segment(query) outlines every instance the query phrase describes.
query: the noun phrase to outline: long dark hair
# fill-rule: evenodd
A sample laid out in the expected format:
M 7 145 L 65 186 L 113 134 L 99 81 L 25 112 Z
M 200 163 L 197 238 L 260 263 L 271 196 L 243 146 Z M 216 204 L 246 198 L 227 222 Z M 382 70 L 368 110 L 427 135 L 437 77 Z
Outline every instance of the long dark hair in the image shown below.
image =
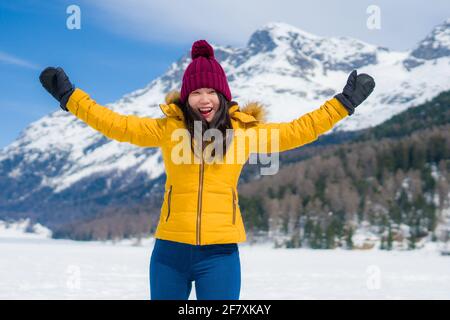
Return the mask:
M 223 148 L 223 156 L 224 156 L 231 141 L 231 139 L 227 140 L 226 129 L 232 129 L 231 119 L 229 113 L 229 108 L 237 103 L 234 101 L 227 100 L 223 94 L 216 90 L 219 100 L 219 107 L 211 122 L 207 122 L 198 110 L 191 107 L 187 98 L 185 103 L 179 106 L 183 112 L 185 125 L 191 136 L 191 149 L 195 155 L 196 154 L 193 143 L 194 139 L 194 121 L 201 121 L 202 129 L 202 137 L 207 129 L 218 129 L 222 133 L 223 141 L 214 141 L 207 142 L 202 140 L 202 152 L 209 143 L 221 144 Z M 212 153 L 213 158 L 215 155 L 215 147 Z

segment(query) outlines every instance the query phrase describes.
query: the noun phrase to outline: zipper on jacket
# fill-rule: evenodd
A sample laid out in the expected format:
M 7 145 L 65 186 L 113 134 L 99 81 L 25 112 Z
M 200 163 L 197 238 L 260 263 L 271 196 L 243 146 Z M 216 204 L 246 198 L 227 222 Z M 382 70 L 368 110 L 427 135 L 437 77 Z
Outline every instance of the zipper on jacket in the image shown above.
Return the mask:
M 202 156 L 200 161 L 199 176 L 199 186 L 198 197 L 197 218 L 197 245 L 201 245 L 201 239 L 200 235 L 201 231 L 201 219 L 202 199 L 203 185 L 204 165 L 203 158 Z
M 233 200 L 233 218 L 232 222 L 234 226 L 235 223 L 236 213 L 236 197 L 234 188 L 232 188 Z
M 170 214 L 171 197 L 172 188 L 172 184 L 169 189 L 168 196 L 168 213 L 166 218 L 166 222 L 168 221 Z

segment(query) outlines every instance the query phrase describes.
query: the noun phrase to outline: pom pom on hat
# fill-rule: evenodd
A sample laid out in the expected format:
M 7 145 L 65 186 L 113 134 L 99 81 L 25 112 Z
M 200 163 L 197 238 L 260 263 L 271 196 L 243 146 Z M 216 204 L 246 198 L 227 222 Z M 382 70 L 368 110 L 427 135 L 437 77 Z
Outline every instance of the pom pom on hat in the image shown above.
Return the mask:
M 206 58 L 210 58 L 210 57 L 214 58 L 214 51 L 212 47 L 207 41 L 203 40 L 198 40 L 197 42 L 196 40 L 192 46 L 191 55 L 192 59 L 195 59 L 201 56 Z

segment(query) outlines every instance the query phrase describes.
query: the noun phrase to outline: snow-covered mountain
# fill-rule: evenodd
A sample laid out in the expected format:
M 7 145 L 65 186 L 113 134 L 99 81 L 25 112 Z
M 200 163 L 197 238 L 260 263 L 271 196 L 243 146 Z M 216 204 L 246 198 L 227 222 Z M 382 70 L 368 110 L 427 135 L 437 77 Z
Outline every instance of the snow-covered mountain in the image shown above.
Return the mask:
M 228 46 L 213 45 L 216 57 L 224 68 L 228 77 L 234 100 L 242 105 L 249 101 L 257 100 L 269 107 L 269 121 L 289 121 L 317 108 L 326 100 L 342 90 L 348 75 L 354 69 L 371 74 L 376 80 L 376 88 L 368 100 L 358 108 L 356 113 L 338 124 L 332 131 L 355 130 L 376 125 L 412 106 L 423 102 L 450 88 L 450 18 L 431 31 L 417 46 L 406 52 L 397 52 L 347 37 L 324 38 L 314 35 L 284 23 L 269 23 L 254 32 L 245 47 L 235 48 Z M 164 178 L 164 169 L 159 149 L 141 148 L 107 139 L 70 114 L 59 109 L 28 126 L 13 143 L 0 151 L 0 217 L 30 216 L 45 220 L 60 219 L 74 219 L 77 215 L 90 213 L 97 206 L 112 203 L 119 203 L 125 199 L 133 201 L 151 196 L 161 190 L 161 184 Z M 174 62 L 164 74 L 150 82 L 147 86 L 124 96 L 119 100 L 106 106 L 120 113 L 151 117 L 162 117 L 158 104 L 163 102 L 165 94 L 170 90 L 180 88 L 182 75 L 190 60 L 190 53 L 186 52 L 178 61 Z M 73 213 L 67 215 L 67 207 L 71 207 Z M 94 100 L 95 92 L 88 92 Z

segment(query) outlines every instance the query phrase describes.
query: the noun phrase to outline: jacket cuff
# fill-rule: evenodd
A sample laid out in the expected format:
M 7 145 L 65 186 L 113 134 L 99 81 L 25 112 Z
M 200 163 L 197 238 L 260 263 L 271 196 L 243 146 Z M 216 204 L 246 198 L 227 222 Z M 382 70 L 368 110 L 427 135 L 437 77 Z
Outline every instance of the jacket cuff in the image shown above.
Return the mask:
M 328 101 L 335 107 L 335 108 L 337 111 L 341 116 L 343 118 L 349 115 L 350 115 L 349 111 L 344 104 L 343 104 L 335 97 Z
M 64 111 L 68 112 L 68 110 L 66 106 L 69 99 L 71 95 L 74 91 L 74 88 L 73 88 L 67 92 L 63 95 L 60 101 L 60 106 Z
M 353 114 L 355 109 L 353 106 L 353 105 L 350 100 L 345 97 L 342 93 L 340 93 L 334 96 L 334 98 L 338 100 L 345 108 L 347 110 L 349 115 L 351 115 Z
M 87 96 L 87 92 L 86 94 L 83 90 L 76 88 L 75 89 L 71 95 L 70 96 L 67 102 L 66 107 L 70 112 L 76 115 L 77 110 L 79 101 L 83 99 L 83 98 Z

